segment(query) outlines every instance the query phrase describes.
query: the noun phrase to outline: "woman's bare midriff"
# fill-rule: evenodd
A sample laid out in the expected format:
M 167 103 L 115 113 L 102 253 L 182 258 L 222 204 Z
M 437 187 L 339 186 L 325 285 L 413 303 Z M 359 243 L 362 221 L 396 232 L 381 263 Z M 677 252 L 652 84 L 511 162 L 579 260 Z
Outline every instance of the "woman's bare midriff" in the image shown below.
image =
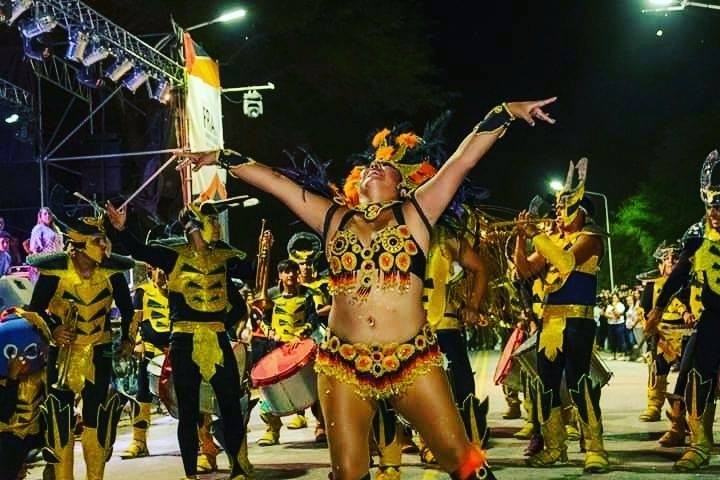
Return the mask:
M 375 286 L 365 301 L 358 302 L 348 295 L 334 295 L 329 320 L 329 329 L 336 335 L 345 340 L 355 343 L 369 343 L 373 342 L 386 343 L 406 341 L 416 335 L 425 321 L 425 312 L 419 299 L 422 298 L 422 281 L 412 275 L 409 290 L 402 293 L 392 289 L 384 290 Z

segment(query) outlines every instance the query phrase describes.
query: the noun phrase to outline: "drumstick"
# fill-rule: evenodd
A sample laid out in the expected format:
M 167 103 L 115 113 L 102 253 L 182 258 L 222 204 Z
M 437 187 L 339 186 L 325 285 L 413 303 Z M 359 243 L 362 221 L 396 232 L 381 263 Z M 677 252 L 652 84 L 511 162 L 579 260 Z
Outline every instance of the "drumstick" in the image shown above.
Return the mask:
M 177 154 L 173 154 L 169 159 L 140 186 L 134 193 L 129 196 L 126 200 L 117 210 L 121 210 L 126 207 L 129 203 L 131 201 L 143 190 L 168 166 L 177 158 Z

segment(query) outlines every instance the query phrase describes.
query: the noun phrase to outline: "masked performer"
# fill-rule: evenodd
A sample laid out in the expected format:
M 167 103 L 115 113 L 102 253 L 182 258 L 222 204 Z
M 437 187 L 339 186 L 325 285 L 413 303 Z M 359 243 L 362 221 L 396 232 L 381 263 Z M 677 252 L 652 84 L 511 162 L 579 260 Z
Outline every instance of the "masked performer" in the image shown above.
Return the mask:
M 81 440 L 88 479 L 102 479 L 106 462 L 111 455 L 116 429 L 123 403 L 118 394 L 110 389 L 112 370 L 112 335 L 110 321 L 111 308 L 114 301 L 121 314 L 121 356 L 130 356 L 133 346 L 129 333 L 133 312 L 129 289 L 123 273 L 134 266 L 132 260 L 111 253 L 111 244 L 106 234 L 105 217 L 70 218 L 56 208 L 56 218 L 65 230 L 68 238 L 68 252 L 30 256 L 27 262 L 39 269 L 40 275 L 28 309 L 44 316 L 53 336 L 55 347 L 51 348 L 48 366 L 48 382 L 51 386 L 43 410 L 47 427 L 44 455 L 48 462 L 54 464 L 55 480 L 73 479 L 73 436 L 74 422 L 73 407 L 76 394 L 82 398 L 82 413 L 83 429 Z
M 603 445 L 601 416 L 599 404 L 601 386 L 593 383 L 589 375 L 596 326 L 593 317 L 597 285 L 596 274 L 603 251 L 602 232 L 591 221 L 592 205 L 583 194 L 588 159 L 581 159 L 576 166 L 571 163 L 565 186 L 557 195 L 556 204 L 559 236 L 551 236 L 540 232 L 529 220 L 528 214 L 524 211 L 519 217 L 519 237 L 515 254 L 515 263 L 521 278 L 529 278 L 547 268 L 541 329 L 539 334 L 537 360 L 540 381 L 536 388 L 538 416 L 544 441 L 544 450 L 527 459 L 530 466 L 548 466 L 567 459 L 566 432 L 563 420 L 561 401 L 561 381 L 564 373 L 572 401 L 578 408 L 584 441 L 586 472 L 602 472 L 608 469 L 608 457 Z M 526 238 L 532 238 L 534 251 L 528 258 L 523 248 Z M 574 171 L 578 172 L 578 186 L 572 188 Z
M 688 310 L 686 306 L 687 298 L 675 297 L 663 313 L 662 320 L 658 327 L 661 333 L 655 335 L 650 343 L 650 353 L 647 409 L 638 417 L 643 422 L 654 422 L 660 420 L 660 413 L 667 394 L 668 375 L 672 364 L 680 359 L 683 337 L 689 335 L 688 329 L 683 319 L 683 314 Z M 679 250 L 679 246 L 673 245 L 666 245 L 664 241 L 655 251 L 654 257 L 659 263 L 659 277 L 646 283 L 642 298 L 642 307 L 644 311 L 649 312 L 655 303 L 657 297 L 676 263 Z
M 11 480 L 22 478 L 23 463 L 30 449 L 42 447 L 40 420 L 40 407 L 45 395 L 45 368 L 48 357 L 48 345 L 52 338 L 43 318 L 33 312 L 26 312 L 19 308 L 13 308 L 0 313 L 0 346 L 4 354 L 0 356 L 0 478 Z
M 448 361 L 448 373 L 455 399 L 462 416 L 466 431 L 471 440 L 479 445 L 483 445 L 487 431 L 487 399 L 482 403 L 475 397 L 475 382 L 468 355 L 464 325 L 477 325 L 480 320 L 479 311 L 480 305 L 487 291 L 488 280 L 484 262 L 462 235 L 445 224 L 438 224 L 433 228 L 428 259 L 425 282 L 427 301 L 426 308 L 428 322 L 437 335 L 441 351 Z M 459 279 L 455 265 L 459 265 L 465 275 L 471 278 L 470 298 L 461 298 L 455 287 Z M 423 457 L 425 447 L 420 450 Z
M 320 275 L 317 266 L 322 256 L 322 240 L 315 234 L 308 232 L 298 232 L 291 237 L 287 245 L 288 258 L 296 262 L 300 269 L 299 280 L 301 284 L 309 289 L 312 293 L 317 323 L 315 332 L 320 336 L 326 327 L 332 303 L 332 298 L 329 292 L 329 279 L 326 275 Z M 327 440 L 324 421 L 319 401 L 311 406 L 311 410 L 317 421 L 314 434 L 316 442 L 323 442 Z M 302 420 L 303 416 L 299 416 L 298 426 L 303 424 Z M 293 428 L 289 423 L 287 428 Z
M 131 442 L 121 456 L 125 459 L 143 457 L 149 455 L 147 444 L 147 431 L 150 425 L 151 416 L 152 396 L 149 386 L 147 367 L 151 359 L 157 355 L 162 354 L 169 343 L 170 329 L 167 286 L 167 279 L 161 270 L 148 267 L 148 279 L 137 285 L 133 298 L 133 302 L 136 313 L 141 319 L 140 328 L 138 332 L 138 345 L 141 355 L 138 370 L 138 385 L 136 397 L 131 398 L 132 406 L 132 421 L 133 433 Z
M 682 249 L 677 263 L 658 296 L 654 307 L 648 314 L 646 321 L 646 331 L 650 334 L 662 331 L 663 313 L 676 295 L 690 285 L 690 304 L 693 314 L 698 313 L 695 340 L 690 342 L 683 356 L 683 362 L 689 365 L 684 396 L 690 435 L 690 446 L 673 467 L 680 471 L 695 471 L 709 464 L 712 446 L 712 429 L 715 411 L 715 395 L 720 357 L 720 351 L 715 343 L 720 333 L 720 277 L 715 266 L 720 258 L 720 186 L 712 184 L 712 173 L 720 158 L 716 150 L 708 155 L 702 167 L 700 192 L 706 213 L 705 218 L 688 229 L 682 241 Z M 699 301 L 698 307 L 693 305 Z
M 448 205 L 462 181 L 479 160 L 505 131 L 511 120 L 518 116 L 533 124 L 535 118 L 553 122 L 541 109 L 555 99 L 541 101 L 510 103 L 497 107 L 466 137 L 457 150 L 435 175 L 427 160 L 429 143 L 413 133 L 384 130 L 375 135 L 367 158 L 372 163 L 354 168 L 344 186 L 343 205 L 335 205 L 327 198 L 306 190 L 284 175 L 242 156 L 221 159 L 231 174 L 278 197 L 310 227 L 323 234 L 330 271 L 330 289 L 333 296 L 327 339 L 321 346 L 315 365 L 322 408 L 327 422 L 333 476 L 334 480 L 356 480 L 369 477 L 368 438 L 378 399 L 387 399 L 396 411 L 411 422 L 425 438 L 442 468 L 457 479 L 487 478 L 492 476 L 481 449 L 469 443 L 442 366 L 436 336 L 426 322 L 421 300 L 424 274 L 431 228 Z M 211 163 L 213 159 L 196 159 L 196 165 Z
M 199 403 L 200 381 L 205 380 L 211 384 L 218 402 L 225 434 L 226 449 L 231 461 L 231 479 L 245 479 L 252 469 L 246 457 L 246 426 L 241 407 L 242 390 L 240 376 L 227 331 L 244 316 L 246 309 L 244 301 L 232 283 L 231 276 L 239 276 L 245 254 L 220 241 L 217 205 L 212 202 L 194 202 L 180 211 L 179 220 L 185 230 L 186 239 L 173 243 L 145 245 L 139 242 L 125 229 L 126 213 L 124 209 L 118 210 L 108 203 L 109 216 L 120 240 L 134 257 L 162 270 L 167 276 L 171 328 L 170 355 L 174 385 L 178 403 L 178 437 L 185 473 L 188 478 L 195 478 L 197 474 L 198 425 L 200 420 Z
M 299 283 L 300 266 L 292 260 L 285 259 L 279 262 L 277 269 L 279 276 L 279 287 L 270 289 L 267 296 L 271 302 L 271 308 L 264 327 L 267 337 L 272 340 L 275 347 L 309 338 L 315 326 L 315 307 L 310 290 Z M 280 417 L 272 413 L 265 402 L 260 403 L 261 418 L 267 426 L 266 432 L 258 441 L 258 445 L 263 446 L 276 445 L 279 441 L 280 429 L 282 425 Z M 307 427 L 307 423 L 303 412 L 297 412 L 291 420 L 288 428 L 295 429 Z

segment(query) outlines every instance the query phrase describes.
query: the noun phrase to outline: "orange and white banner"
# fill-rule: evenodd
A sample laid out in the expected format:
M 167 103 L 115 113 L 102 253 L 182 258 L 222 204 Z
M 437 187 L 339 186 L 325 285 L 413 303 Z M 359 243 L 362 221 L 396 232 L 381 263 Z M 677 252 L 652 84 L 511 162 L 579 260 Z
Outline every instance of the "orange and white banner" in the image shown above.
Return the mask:
M 190 151 L 196 153 L 207 152 L 208 155 L 218 155 L 224 146 L 222 119 L 221 89 L 218 63 L 204 52 L 200 46 L 196 45 L 188 33 L 184 33 L 185 71 L 187 89 L 186 94 L 186 105 L 188 144 Z M 200 195 L 204 199 L 223 199 L 228 197 L 225 188 L 226 172 L 213 166 L 201 168 L 198 172 L 193 172 L 192 183 L 192 196 Z

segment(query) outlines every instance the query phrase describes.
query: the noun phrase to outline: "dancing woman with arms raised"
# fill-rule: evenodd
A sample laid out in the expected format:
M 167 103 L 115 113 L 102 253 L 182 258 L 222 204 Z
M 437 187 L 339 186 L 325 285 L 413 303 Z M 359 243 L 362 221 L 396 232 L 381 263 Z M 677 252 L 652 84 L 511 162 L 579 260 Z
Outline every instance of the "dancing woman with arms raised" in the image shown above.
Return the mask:
M 245 157 L 220 160 L 231 175 L 276 196 L 307 224 L 323 235 L 330 269 L 330 287 L 333 299 L 328 336 L 321 346 L 316 363 L 320 400 L 326 419 L 334 480 L 369 479 L 368 436 L 378 400 L 385 399 L 417 428 L 435 454 L 441 467 L 457 479 L 493 478 L 482 451 L 468 441 L 444 372 L 435 335 L 427 325 L 421 300 L 426 253 L 429 247 L 431 228 L 448 205 L 463 179 L 505 131 L 512 120 L 519 116 L 533 126 L 535 119 L 555 123 L 541 108 L 556 99 L 507 103 L 493 109 L 462 142 L 457 149 L 437 172 L 426 163 L 411 166 L 403 162 L 414 156 L 422 161 L 423 139 L 409 132 L 396 135 L 388 130 L 380 131 L 373 140 L 374 151 L 368 166 L 355 168 L 344 186 L 345 200 L 343 206 L 308 191 L 281 173 Z M 196 167 L 211 162 L 197 160 Z

